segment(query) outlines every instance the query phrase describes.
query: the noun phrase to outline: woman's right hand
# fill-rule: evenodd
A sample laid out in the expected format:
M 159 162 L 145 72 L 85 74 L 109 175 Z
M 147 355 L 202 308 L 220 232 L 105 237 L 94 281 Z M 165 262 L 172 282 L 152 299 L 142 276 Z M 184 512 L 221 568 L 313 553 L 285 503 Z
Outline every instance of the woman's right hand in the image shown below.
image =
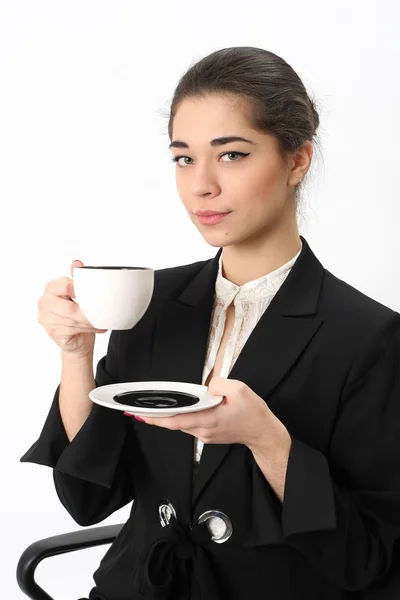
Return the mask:
M 93 353 L 96 333 L 104 333 L 108 329 L 96 329 L 84 316 L 77 302 L 72 299 L 75 298 L 73 279 L 62 277 L 51 281 L 46 285 L 45 292 L 38 301 L 38 321 L 45 329 L 50 338 L 60 347 L 64 354 L 78 358 L 84 358 L 93 357 Z M 71 264 L 71 275 L 73 275 L 73 266 L 83 266 L 82 261 L 76 260 Z

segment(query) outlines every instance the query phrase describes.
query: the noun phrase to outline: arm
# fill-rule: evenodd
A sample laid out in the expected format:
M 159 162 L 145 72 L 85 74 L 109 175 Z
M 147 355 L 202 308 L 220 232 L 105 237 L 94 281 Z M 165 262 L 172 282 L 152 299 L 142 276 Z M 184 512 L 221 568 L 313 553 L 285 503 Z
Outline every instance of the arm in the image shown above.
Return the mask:
M 89 397 L 89 392 L 96 387 L 93 371 L 93 352 L 87 357 L 80 360 L 62 353 L 62 373 L 58 397 L 59 409 L 64 428 L 69 441 L 71 442 L 82 426 L 89 415 L 93 407 L 93 403 Z
M 86 419 L 70 442 L 61 419 L 59 400 L 60 384 L 55 393 L 52 404 L 42 431 L 38 439 L 20 460 L 53 467 L 53 475 L 56 491 L 61 502 L 77 523 L 81 525 L 90 525 L 100 522 L 115 511 L 134 499 L 134 491 L 130 448 L 131 440 L 129 434 L 127 420 L 120 411 L 113 410 L 94 404 Z M 98 362 L 95 380 L 95 387 L 115 383 L 118 371 L 118 332 L 111 331 L 107 354 Z
M 285 474 L 285 458 L 283 453 L 280 460 L 270 460 L 266 455 L 257 461 L 279 494 L 285 476 L 283 502 L 281 506 L 281 523 L 284 541 L 307 558 L 314 568 L 344 591 L 363 590 L 386 574 L 390 568 L 396 539 L 400 539 L 400 320 L 398 315 L 373 341 L 356 362 L 344 389 L 330 446 L 327 456 L 292 436 Z
M 274 435 L 269 434 L 264 440 L 260 440 L 259 444 L 249 447 L 257 464 L 281 503 L 284 501 L 284 492 L 288 462 L 292 443 L 292 439 L 288 431 L 282 422 L 276 419 L 277 423 L 276 431 Z M 271 418 L 269 414 L 268 418 Z

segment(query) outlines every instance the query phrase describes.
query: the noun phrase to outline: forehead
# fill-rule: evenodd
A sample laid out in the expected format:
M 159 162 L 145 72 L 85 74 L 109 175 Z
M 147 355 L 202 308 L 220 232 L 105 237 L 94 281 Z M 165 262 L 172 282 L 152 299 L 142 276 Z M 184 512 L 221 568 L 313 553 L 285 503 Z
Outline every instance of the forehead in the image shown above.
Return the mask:
M 173 139 L 185 139 L 190 136 L 193 140 L 210 139 L 217 136 L 227 134 L 244 135 L 257 135 L 257 131 L 250 127 L 242 109 L 239 104 L 238 100 L 231 99 L 214 95 L 203 98 L 186 98 L 178 106 L 173 122 Z

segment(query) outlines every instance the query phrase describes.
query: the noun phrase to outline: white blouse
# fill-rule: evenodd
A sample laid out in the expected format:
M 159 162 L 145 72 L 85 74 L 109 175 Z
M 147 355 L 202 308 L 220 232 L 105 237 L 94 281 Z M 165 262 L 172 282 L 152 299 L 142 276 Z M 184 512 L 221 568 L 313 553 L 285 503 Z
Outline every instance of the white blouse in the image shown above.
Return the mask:
M 215 287 L 214 304 L 211 316 L 210 330 L 205 363 L 202 378 L 202 385 L 205 385 L 208 376 L 215 364 L 217 354 L 225 327 L 226 311 L 233 300 L 235 311 L 233 328 L 225 349 L 221 370 L 218 376 L 227 378 L 239 354 L 252 331 L 277 292 L 285 280 L 301 251 L 302 246 L 298 253 L 288 262 L 277 269 L 257 279 L 248 282 L 239 287 L 225 278 L 222 274 L 222 252 L 219 261 L 219 267 Z M 196 437 L 194 447 L 194 478 L 197 473 L 204 444 Z M 224 524 L 217 516 L 208 520 L 208 525 L 215 536 L 219 533 L 219 527 L 225 528 Z

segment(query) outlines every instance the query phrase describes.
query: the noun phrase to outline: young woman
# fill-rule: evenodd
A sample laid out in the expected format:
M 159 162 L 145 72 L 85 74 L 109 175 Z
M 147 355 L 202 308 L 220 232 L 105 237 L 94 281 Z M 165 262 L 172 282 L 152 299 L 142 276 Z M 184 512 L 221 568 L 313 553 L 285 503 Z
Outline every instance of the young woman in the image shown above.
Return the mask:
M 282 58 L 261 48 L 239 47 L 218 50 L 191 67 L 179 82 L 173 98 L 168 128 L 178 191 L 191 221 L 217 254 L 211 259 L 155 271 L 154 295 L 146 313 L 132 330 L 111 332 L 107 352 L 93 372 L 93 350 L 96 331 L 84 317 L 74 299 L 73 280 L 63 277 L 50 282 L 39 302 L 39 321 L 62 350 L 62 376 L 41 435 L 21 460 L 51 466 L 58 497 L 75 521 L 82 526 L 97 524 L 131 501 L 130 517 L 97 568 L 89 600 L 336 600 L 348 598 L 385 598 L 400 563 L 396 541 L 400 535 L 400 314 L 367 296 L 326 270 L 298 231 L 296 219 L 301 184 L 310 167 L 319 118 L 300 78 Z M 211 395 L 224 395 L 223 403 L 207 411 L 166 418 L 141 419 L 91 403 L 87 393 L 97 385 L 142 380 L 180 381 L 207 385 Z M 201 218 L 202 211 L 218 212 L 219 217 Z

